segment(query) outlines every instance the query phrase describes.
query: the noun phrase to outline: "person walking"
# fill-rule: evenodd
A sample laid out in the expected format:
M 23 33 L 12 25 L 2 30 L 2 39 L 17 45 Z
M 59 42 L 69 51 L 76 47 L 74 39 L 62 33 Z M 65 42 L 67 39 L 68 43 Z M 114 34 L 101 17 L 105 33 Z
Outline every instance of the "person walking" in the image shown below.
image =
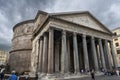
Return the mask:
M 0 72 L 0 80 L 4 80 L 4 70 L 6 69 L 2 68 Z
M 95 76 L 94 71 L 93 69 L 91 72 L 91 79 L 94 80 L 95 80 Z
M 116 73 L 118 77 L 119 75 L 119 70 L 116 70 Z
M 6 80 L 18 80 L 18 78 L 15 74 L 15 70 L 14 72 L 13 70 L 11 76 Z

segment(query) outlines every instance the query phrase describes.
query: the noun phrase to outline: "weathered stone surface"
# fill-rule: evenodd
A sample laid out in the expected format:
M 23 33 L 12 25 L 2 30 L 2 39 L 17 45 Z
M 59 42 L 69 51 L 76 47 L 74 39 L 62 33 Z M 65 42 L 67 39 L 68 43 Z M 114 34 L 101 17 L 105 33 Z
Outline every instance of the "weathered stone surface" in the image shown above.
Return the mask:
M 30 55 L 31 51 L 32 50 L 27 50 L 29 51 L 25 50 L 25 51 L 23 50 L 21 51 L 16 51 L 11 53 L 10 56 L 10 60 L 9 58 L 10 64 L 10 68 L 11 70 L 15 70 L 20 73 L 24 72 L 25 71 L 30 71 L 30 63 L 31 59 L 30 61 L 31 57 Z
M 32 35 L 22 35 L 24 36 L 17 37 L 13 39 L 12 44 L 12 50 L 25 49 L 31 49 L 32 48 L 31 39 Z
M 91 28 L 99 30 L 104 32 L 108 32 L 102 27 L 100 26 L 103 26 L 99 23 L 92 17 L 87 13 L 82 13 L 84 14 L 74 14 L 61 16 L 58 15 L 57 17 L 62 19 L 76 23 L 82 25 L 84 25 Z
M 65 30 L 71 32 L 75 32 L 81 34 L 85 34 L 91 36 L 93 36 L 99 38 L 110 40 L 112 40 L 111 35 L 105 34 L 107 33 L 100 32 L 96 30 L 91 29 L 81 26 L 74 25 L 63 22 L 56 20 L 54 20 L 50 22 L 50 26 L 54 26 L 56 28 Z
M 31 56 L 32 45 L 31 41 L 33 30 L 34 27 L 32 22 L 25 22 L 27 23 L 22 23 L 17 26 L 15 26 L 14 31 L 14 35 L 12 41 L 12 48 L 10 53 L 10 57 L 9 61 L 10 67 L 11 70 L 15 70 L 20 73 L 26 71 L 30 71 L 30 68 L 31 64 L 30 66 Z

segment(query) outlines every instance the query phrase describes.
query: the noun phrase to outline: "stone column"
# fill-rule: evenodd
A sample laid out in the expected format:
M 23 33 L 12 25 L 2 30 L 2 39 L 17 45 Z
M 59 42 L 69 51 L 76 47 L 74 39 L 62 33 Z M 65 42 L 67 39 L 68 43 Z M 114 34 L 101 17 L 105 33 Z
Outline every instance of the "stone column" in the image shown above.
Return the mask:
M 99 40 L 99 45 L 101 58 L 102 64 L 102 66 L 106 72 L 106 70 L 105 59 L 103 51 L 103 48 L 102 43 L 100 38 Z
M 61 48 L 62 46 L 61 50 L 62 49 L 61 53 L 62 51 L 61 56 L 61 73 L 63 73 L 63 74 L 67 72 L 67 68 L 66 63 L 67 62 L 66 57 L 67 50 L 66 49 L 66 31 L 62 31 L 62 44 Z
M 40 42 L 39 53 L 39 61 L 38 66 L 38 70 L 41 74 L 42 70 L 42 64 L 43 52 L 43 38 L 40 38 Z
M 88 53 L 86 40 L 86 35 L 84 33 L 82 36 L 83 46 L 83 50 L 84 60 L 84 64 L 85 70 L 89 70 L 89 62 L 88 59 L 89 61 L 88 57 Z
M 59 62 L 60 58 L 59 60 L 60 52 L 60 42 L 55 42 L 55 72 L 58 73 L 59 73 L 59 64 L 60 66 Z
M 48 74 L 52 74 L 54 69 L 53 70 L 54 66 L 53 62 L 54 58 L 54 31 L 51 27 L 49 30 L 49 39 L 48 52 Z
M 76 33 L 73 33 L 73 45 L 74 57 L 74 68 L 75 72 L 74 70 L 75 73 L 79 73 L 79 65 L 78 52 L 78 48 L 77 41 L 77 37 Z
M 85 69 L 84 68 L 83 66 L 84 66 L 83 62 L 83 58 L 82 49 L 82 44 L 81 43 L 83 42 L 79 43 L 79 48 L 78 46 L 79 50 L 78 48 L 79 60 L 80 71 L 81 70 Z
M 38 74 L 38 61 L 39 47 L 39 39 L 35 40 L 33 40 L 33 48 L 32 46 L 33 50 L 32 48 L 31 59 L 31 70 L 30 75 L 31 77 L 35 77 L 36 75 L 37 72 Z
M 113 43 L 114 42 L 110 41 L 111 51 L 112 56 L 113 60 L 114 68 L 117 69 L 117 63 L 115 53 Z
M 48 51 L 48 46 L 47 48 L 48 44 L 48 38 L 47 33 L 44 33 L 43 39 L 44 37 L 43 48 L 43 56 L 42 67 L 42 71 L 43 73 L 47 73 L 48 65 L 48 53 L 47 55 Z
M 110 55 L 109 49 L 108 46 L 108 42 L 109 41 L 105 40 L 105 46 L 108 59 L 109 69 L 112 70 L 112 68 L 111 59 L 109 58 L 111 58 Z
M 39 39 L 37 39 L 36 44 L 36 48 L 35 52 L 36 54 L 34 58 L 36 59 L 34 59 L 35 61 L 35 69 L 36 71 L 34 72 L 38 73 L 38 64 L 39 60 L 37 59 L 39 59 L 38 54 L 39 56 L 39 45 L 40 47 L 39 43 Z
M 98 62 L 98 65 L 99 69 L 102 68 L 102 65 L 100 57 L 100 52 L 99 48 L 100 50 L 98 43 L 96 45 L 96 50 Z
M 67 42 L 67 73 L 70 73 L 70 41 L 68 37 Z
M 91 42 L 92 50 L 94 61 L 94 65 L 95 71 L 98 71 L 98 60 L 96 50 L 94 37 L 91 37 Z

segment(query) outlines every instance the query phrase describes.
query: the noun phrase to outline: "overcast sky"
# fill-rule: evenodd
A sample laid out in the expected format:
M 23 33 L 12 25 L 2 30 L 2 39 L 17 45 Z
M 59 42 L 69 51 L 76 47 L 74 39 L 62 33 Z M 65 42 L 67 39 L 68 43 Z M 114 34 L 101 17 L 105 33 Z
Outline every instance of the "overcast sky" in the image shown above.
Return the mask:
M 13 37 L 13 31 L 12 33 L 13 26 L 19 22 L 24 21 L 26 20 L 35 18 L 36 15 L 38 10 L 42 10 L 48 12 L 53 12 L 51 13 L 58 12 L 75 11 L 89 11 L 99 20 L 110 29 L 113 29 L 120 26 L 120 0 L 0 0 L 0 49 L 9 50 L 10 50 L 12 35 Z

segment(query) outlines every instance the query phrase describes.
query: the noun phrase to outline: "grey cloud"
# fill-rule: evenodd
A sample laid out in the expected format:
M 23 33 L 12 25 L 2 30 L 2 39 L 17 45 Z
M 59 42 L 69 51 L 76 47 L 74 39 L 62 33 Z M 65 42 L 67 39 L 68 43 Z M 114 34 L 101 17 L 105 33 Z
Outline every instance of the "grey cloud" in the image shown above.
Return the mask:
M 10 49 L 10 45 L 8 41 L 2 38 L 0 38 L 0 50 L 5 50 L 9 51 Z
M 6 45 L 10 46 L 11 44 L 10 40 L 11 40 L 13 33 L 12 35 L 12 30 L 13 26 L 19 22 L 30 19 L 33 19 L 35 16 L 38 10 L 41 10 L 49 12 L 57 12 L 74 11 L 89 11 L 98 19 L 110 29 L 112 29 L 119 26 L 120 25 L 119 20 L 120 22 L 120 15 L 118 18 L 118 13 L 120 13 L 119 11 L 115 10 L 111 10 L 111 6 L 112 8 L 114 4 L 115 5 L 118 7 L 119 10 L 120 6 L 120 0 L 0 0 L 0 33 L 1 33 L 0 37 L 0 41 L 3 41 L 0 44 L 0 49 L 2 46 L 2 49 L 4 44 L 5 44 L 4 49 L 9 50 L 7 49 L 11 49 Z
M 1 48 L 0 46 L 0 50 L 3 50 L 10 51 L 10 47 L 11 49 L 10 45 L 6 44 L 0 44 Z
M 34 18 L 38 10 L 45 10 L 45 8 L 50 7 L 48 6 L 53 5 L 54 1 L 53 3 L 52 0 L 47 1 L 49 0 L 0 0 L 0 24 L 1 24 L 0 27 L 0 48 L 4 49 L 5 50 L 10 50 L 11 41 L 12 37 L 13 33 L 12 35 L 12 30 L 13 26 L 19 22 L 24 21 L 22 20 L 26 20 Z

